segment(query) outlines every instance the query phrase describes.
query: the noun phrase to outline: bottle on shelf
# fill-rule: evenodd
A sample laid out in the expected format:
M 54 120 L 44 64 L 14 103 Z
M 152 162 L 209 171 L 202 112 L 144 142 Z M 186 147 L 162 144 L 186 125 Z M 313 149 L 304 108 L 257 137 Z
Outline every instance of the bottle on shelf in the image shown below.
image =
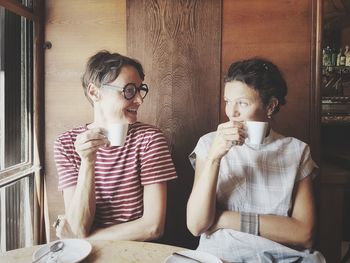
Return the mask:
M 345 53 L 344 51 L 345 59 L 345 66 L 350 66 L 350 52 L 348 44 L 345 48 Z
M 336 66 L 337 64 L 337 55 L 336 48 L 332 48 L 331 51 L 331 66 Z
M 349 48 L 347 45 L 347 49 L 343 52 L 345 53 L 341 53 L 340 59 L 339 66 L 345 66 L 346 59 L 345 52 L 349 52 L 348 48 Z
M 327 59 L 328 54 L 326 52 L 326 48 L 323 48 L 322 51 L 322 65 L 325 66 L 326 66 L 328 58 Z
M 323 67 L 324 66 L 331 66 L 332 64 L 332 53 L 331 55 L 332 51 L 331 49 L 328 45 L 327 47 L 323 49 L 322 54 L 323 52 L 322 57 L 323 55 L 322 60 Z
M 342 53 L 342 48 L 340 48 L 339 53 L 338 52 L 337 57 L 336 66 L 340 66 L 340 60 Z

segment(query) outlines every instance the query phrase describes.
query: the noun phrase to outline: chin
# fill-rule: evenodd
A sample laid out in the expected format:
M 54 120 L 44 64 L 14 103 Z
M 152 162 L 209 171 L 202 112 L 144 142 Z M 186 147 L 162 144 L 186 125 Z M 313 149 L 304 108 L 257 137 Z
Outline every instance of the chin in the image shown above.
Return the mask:
M 133 114 L 126 111 L 124 111 L 124 115 L 123 118 L 128 124 L 132 124 L 136 122 L 137 122 L 137 112 L 135 115 L 135 113 Z
M 130 124 L 135 124 L 133 123 L 137 122 L 137 118 L 126 118 L 127 123 Z

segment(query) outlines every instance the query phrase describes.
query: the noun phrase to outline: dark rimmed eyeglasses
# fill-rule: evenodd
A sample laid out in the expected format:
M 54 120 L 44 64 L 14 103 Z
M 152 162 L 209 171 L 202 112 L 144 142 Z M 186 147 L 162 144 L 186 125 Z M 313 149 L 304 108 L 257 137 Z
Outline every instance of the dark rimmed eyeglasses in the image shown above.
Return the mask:
M 130 100 L 134 98 L 137 93 L 138 92 L 139 92 L 142 99 L 144 99 L 146 96 L 149 90 L 148 86 L 145 84 L 141 84 L 141 86 L 139 87 L 135 86 L 137 85 L 133 83 L 129 83 L 122 87 L 114 85 L 106 84 L 102 84 L 101 86 L 105 88 L 109 88 L 115 90 L 120 91 L 122 92 L 124 97 L 126 100 Z

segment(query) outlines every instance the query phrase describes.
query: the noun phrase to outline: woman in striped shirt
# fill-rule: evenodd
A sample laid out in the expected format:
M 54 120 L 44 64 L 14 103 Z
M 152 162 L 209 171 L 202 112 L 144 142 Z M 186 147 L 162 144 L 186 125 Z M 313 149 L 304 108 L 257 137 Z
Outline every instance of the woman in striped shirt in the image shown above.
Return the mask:
M 176 178 L 176 174 L 166 141 L 161 131 L 153 126 L 137 122 L 137 112 L 148 92 L 148 86 L 142 83 L 144 79 L 144 73 L 141 64 L 135 60 L 119 54 L 106 51 L 101 51 L 90 58 L 87 64 L 86 70 L 82 78 L 82 83 L 85 95 L 94 108 L 94 119 L 92 123 L 77 127 L 60 135 L 55 142 L 54 152 L 58 175 L 58 189 L 63 192 L 65 208 L 65 215 L 61 216 L 56 228 L 56 235 L 61 238 L 74 237 L 80 237 L 103 240 L 110 239 L 133 240 L 151 240 L 159 238 L 162 234 L 164 229 L 166 210 L 167 181 Z M 105 135 L 107 124 L 118 122 L 128 122 L 129 126 L 125 144 L 121 146 L 109 146 L 109 141 Z

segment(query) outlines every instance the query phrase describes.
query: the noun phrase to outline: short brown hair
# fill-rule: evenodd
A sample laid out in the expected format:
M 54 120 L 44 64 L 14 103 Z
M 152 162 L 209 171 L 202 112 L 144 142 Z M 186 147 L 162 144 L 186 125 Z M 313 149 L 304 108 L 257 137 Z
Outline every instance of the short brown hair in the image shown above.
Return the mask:
M 85 95 L 91 104 L 93 104 L 87 93 L 87 88 L 91 82 L 98 87 L 99 87 L 103 84 L 109 83 L 115 80 L 119 76 L 122 66 L 131 66 L 135 68 L 138 72 L 143 81 L 145 76 L 142 65 L 136 60 L 122 55 L 118 53 L 111 53 L 107 50 L 103 50 L 90 57 L 87 63 L 85 71 L 81 79 Z
M 259 95 L 264 106 L 267 106 L 271 98 L 276 98 L 279 102 L 275 109 L 273 113 L 277 113 L 280 109 L 280 105 L 285 105 L 286 101 L 285 97 L 286 97 L 288 91 L 287 84 L 281 72 L 277 66 L 270 61 L 262 58 L 253 58 L 232 63 L 229 68 L 224 80 L 225 83 L 230 82 L 235 80 L 240 81 L 257 91 Z

